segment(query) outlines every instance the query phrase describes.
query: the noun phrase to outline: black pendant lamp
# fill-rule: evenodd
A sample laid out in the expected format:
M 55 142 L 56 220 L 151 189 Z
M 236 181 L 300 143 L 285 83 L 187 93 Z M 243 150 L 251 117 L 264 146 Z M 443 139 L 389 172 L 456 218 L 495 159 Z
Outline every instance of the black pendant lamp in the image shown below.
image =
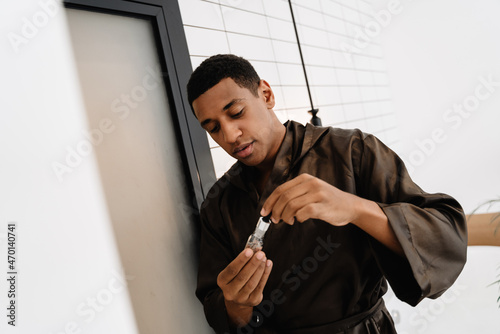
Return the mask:
M 288 0 L 288 1 L 290 8 L 292 20 L 295 32 L 298 47 L 304 74 L 308 93 L 311 107 L 311 110 L 308 111 L 312 116 L 310 123 L 316 126 L 322 126 L 322 124 L 321 120 L 317 115 L 319 109 L 314 108 L 307 75 L 305 64 L 303 56 L 300 42 L 297 28 L 295 19 L 291 0 Z

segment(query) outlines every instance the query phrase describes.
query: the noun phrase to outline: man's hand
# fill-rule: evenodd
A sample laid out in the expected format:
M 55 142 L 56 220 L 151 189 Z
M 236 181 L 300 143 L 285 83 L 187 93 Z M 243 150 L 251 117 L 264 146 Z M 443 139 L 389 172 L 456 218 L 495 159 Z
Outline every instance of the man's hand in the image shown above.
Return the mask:
M 263 217 L 272 212 L 271 220 L 276 224 L 281 220 L 288 224 L 293 225 L 295 221 L 302 222 L 312 218 L 322 220 L 334 226 L 343 226 L 351 223 L 357 226 L 390 249 L 400 255 L 405 254 L 385 214 L 377 203 L 343 191 L 319 179 L 308 174 L 302 174 L 297 177 L 277 187 L 266 200 L 260 213 Z
M 261 215 L 265 216 L 272 212 L 271 220 L 276 223 L 281 220 L 288 224 L 292 225 L 295 221 L 302 222 L 311 218 L 320 219 L 335 226 L 342 226 L 347 224 L 356 220 L 358 216 L 359 197 L 343 191 L 319 179 L 308 174 L 302 174 L 297 177 L 277 187 L 267 199 L 262 208 Z
M 247 248 L 243 251 L 218 275 L 217 282 L 223 293 L 228 316 L 234 325 L 239 326 L 246 325 L 251 319 L 253 307 L 258 305 L 262 301 L 264 288 L 272 268 L 272 262 L 266 259 L 264 252 L 259 251 L 254 254 L 252 250 Z

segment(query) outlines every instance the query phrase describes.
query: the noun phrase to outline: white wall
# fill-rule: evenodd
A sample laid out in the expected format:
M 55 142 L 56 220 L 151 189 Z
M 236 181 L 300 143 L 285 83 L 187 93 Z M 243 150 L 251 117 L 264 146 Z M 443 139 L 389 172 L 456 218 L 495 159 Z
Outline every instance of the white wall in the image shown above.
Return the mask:
M 1 207 L 0 214 L 0 247 L 3 259 L 6 251 L 6 224 L 12 221 L 18 224 L 18 243 L 17 322 L 15 328 L 7 325 L 5 312 L 7 285 L 5 279 L 0 280 L 2 312 L 0 331 L 6 333 L 75 333 L 87 326 L 100 327 L 104 331 L 113 329 L 125 333 L 136 333 L 134 319 L 127 289 L 127 280 L 121 266 L 104 199 L 94 156 L 90 154 L 62 184 L 52 169 L 53 161 L 64 161 L 66 153 L 65 146 L 74 144 L 83 129 L 87 128 L 85 113 L 80 94 L 63 11 L 59 6 L 44 10 L 37 1 L 2 3 L 0 11 L 2 26 L 0 43 L 2 83 L 1 88 L 4 105 L 0 114 L 1 151 L 0 196 Z M 106 298 L 111 285 L 112 300 L 93 316 L 90 304 L 100 294 Z M 8 34 L 24 35 L 24 43 L 15 48 L 9 41 Z M 34 18 L 40 23 L 37 31 L 28 29 Z M 2 261 L 2 278 L 6 272 L 5 260 Z
M 456 103 L 471 102 L 482 77 L 500 81 L 500 45 L 497 41 L 500 22 L 497 18 L 500 4 L 493 0 L 469 1 L 394 0 L 358 1 L 336 0 L 294 0 L 301 43 L 306 45 L 304 54 L 315 104 L 319 104 L 320 114 L 324 124 L 348 128 L 359 127 L 380 137 L 404 159 L 415 181 L 426 191 L 449 193 L 458 199 L 467 212 L 471 212 L 477 205 L 500 195 L 500 139 L 499 86 L 466 118 L 450 114 L 444 115 Z M 308 121 L 308 99 L 292 28 L 288 5 L 286 0 L 222 0 L 218 1 L 180 0 L 193 67 L 212 54 L 232 52 L 249 58 L 263 78 L 268 78 L 278 98 L 276 112 L 283 119 L 293 119 L 304 123 Z M 418 308 L 412 308 L 389 296 L 388 306 L 398 323 L 401 333 L 469 333 L 477 330 L 474 325 L 481 321 L 481 333 L 498 333 L 496 300 L 498 293 L 495 288 L 485 286 L 495 280 L 495 269 L 500 261 L 497 247 L 477 247 L 469 249 L 468 263 L 457 283 L 441 301 L 426 300 Z M 212 141 L 212 153 L 217 176 L 221 175 L 234 161 Z M 479 87 L 481 98 L 489 92 Z M 362 101 L 373 100 L 386 100 L 368 104 Z M 346 56 L 352 56 L 352 64 L 346 60 Z M 434 131 L 434 145 L 429 143 Z M 345 96 L 354 98 L 351 105 Z
M 399 301 L 390 290 L 384 297 L 387 308 L 393 317 L 399 334 L 441 334 L 445 333 L 464 334 L 476 333 L 487 334 L 496 334 L 500 332 L 500 325 L 498 321 L 499 308 L 496 300 L 500 294 L 497 284 L 491 284 L 499 278 L 496 278 L 500 255 L 500 247 L 488 246 L 476 246 L 468 248 L 467 262 L 463 271 L 453 286 L 449 289 L 438 299 L 425 299 L 415 308 Z
M 380 41 L 384 50 L 393 98 L 394 109 L 397 115 L 401 141 L 398 151 L 413 171 L 412 175 L 424 190 L 446 192 L 456 197 L 468 213 L 483 202 L 500 196 L 500 132 L 497 128 L 500 124 L 500 46 L 498 39 L 500 24 L 497 15 L 500 9 L 500 2 L 492 0 L 468 1 L 463 0 L 455 1 L 402 1 L 405 9 L 382 32 Z M 456 112 L 455 105 L 465 104 L 463 116 Z M 494 81 L 488 91 L 481 78 Z M 432 132 L 442 128 L 442 133 L 435 137 L 437 141 L 432 139 Z M 383 8 L 388 1 L 379 1 L 377 8 Z M 479 96 L 482 100 L 475 97 L 479 85 Z
M 119 142 L 132 133 L 124 130 L 133 127 L 134 117 L 130 117 L 126 126 L 118 127 L 119 119 L 113 118 L 115 130 L 99 148 L 102 152 L 113 144 L 118 144 L 98 159 L 93 148 L 80 159 L 68 156 L 86 139 L 83 133 L 99 126 L 91 112 L 108 111 L 112 100 L 105 96 L 102 101 L 108 108 L 86 111 L 81 92 L 64 11 L 60 4 L 47 0 L 20 1 L 0 4 L 0 75 L 3 106 L 0 114 L 0 256 L 2 260 L 0 276 L 1 333 L 73 334 L 78 333 L 154 333 L 157 328 L 169 328 L 176 332 L 210 332 L 194 294 L 196 269 L 193 259 L 193 231 L 186 220 L 179 219 L 179 212 L 162 200 L 172 196 L 158 171 L 166 167 L 166 156 L 175 157 L 175 153 L 158 145 L 153 148 L 155 138 L 146 138 L 142 144 L 150 144 L 150 150 L 138 147 L 136 160 L 131 159 L 129 168 L 119 159 L 134 153 L 130 145 L 120 147 Z M 17 250 L 16 327 L 7 325 L 7 227 L 10 222 L 17 222 Z M 144 115 L 134 115 L 140 125 L 152 133 L 163 130 Z M 151 160 L 158 173 L 144 174 L 142 161 Z M 54 170 L 54 162 L 71 167 L 71 172 L 58 175 Z M 127 182 L 116 181 L 122 186 L 113 187 L 113 176 L 124 177 Z M 174 227 L 165 217 L 175 217 Z M 135 132 L 135 143 L 143 139 Z M 173 182 L 182 182 L 177 174 Z M 125 219 L 120 219 L 119 214 L 126 214 Z M 157 110 L 162 116 L 167 111 Z
M 416 181 L 426 190 L 450 193 L 460 201 L 468 213 L 483 201 L 499 196 L 500 178 L 500 160 L 495 153 L 499 151 L 500 134 L 495 127 L 500 122 L 500 114 L 494 108 L 500 104 L 499 86 L 492 86 L 492 92 L 479 88 L 480 95 L 488 95 L 467 117 L 453 112 L 454 104 L 471 103 L 477 87 L 482 85 L 482 79 L 500 81 L 500 44 L 495 42 L 500 23 L 496 19 L 499 3 L 493 0 L 470 1 L 388 0 L 365 1 L 315 0 L 293 0 L 294 8 L 315 106 L 319 107 L 323 124 L 350 128 L 359 127 L 364 131 L 374 133 L 402 156 Z M 276 111 L 281 120 L 291 119 L 304 123 L 310 119 L 310 107 L 287 0 L 179 0 L 193 67 L 210 55 L 231 52 L 248 58 L 262 77 L 269 81 L 277 98 Z M 217 177 L 221 175 L 234 161 L 214 142 L 210 140 Z
M 470 212 L 480 204 L 500 196 L 500 132 L 497 128 L 500 124 L 500 45 L 497 41 L 500 23 L 496 14 L 500 11 L 500 2 L 491 0 L 471 1 L 408 1 L 400 0 L 404 10 L 384 28 L 378 40 L 384 50 L 393 99 L 393 105 L 397 116 L 400 141 L 397 151 L 406 161 L 416 182 L 426 191 L 449 193 L 459 200 L 466 212 Z M 387 306 L 398 322 L 398 329 L 403 333 L 499 333 L 498 320 L 499 310 L 496 301 L 500 293 L 497 285 L 488 286 L 498 279 L 500 259 L 499 247 L 475 247 L 468 248 L 468 259 L 465 269 L 453 287 L 441 298 L 435 301 L 425 300 L 414 309 L 390 297 Z M 464 116 L 454 112 L 454 105 L 466 103 Z M 386 8 L 389 1 L 376 1 L 376 12 Z M 487 89 L 481 77 L 487 80 L 491 77 L 495 84 Z M 499 206 L 491 210 L 500 211 Z
M 314 107 L 319 109 L 319 116 L 325 125 L 349 128 L 359 128 L 377 135 L 394 148 L 398 143 L 396 120 L 391 104 L 388 78 L 380 47 L 375 40 L 356 49 L 354 44 L 357 33 L 373 20 L 371 16 L 372 10 L 367 1 L 293 0 L 294 12 L 303 51 Z M 269 82 L 275 93 L 277 101 L 275 111 L 282 122 L 291 119 L 306 124 L 312 116 L 306 112 L 311 109 L 289 6 L 287 0 L 179 0 L 180 6 L 192 63 L 195 68 L 207 57 L 219 53 L 233 53 L 244 57 L 252 63 L 261 77 Z M 209 138 L 216 174 L 219 178 L 234 162 L 216 143 Z
M 53 161 L 64 161 L 67 147 L 80 140 L 81 130 L 89 127 L 80 92 L 64 16 L 61 10 L 43 9 L 38 1 L 28 0 L 21 3 L 11 2 L 0 6 L 0 74 L 4 107 L 0 114 L 0 167 L 0 251 L 6 248 L 6 223 L 13 221 L 18 222 L 19 282 L 17 333 L 77 333 L 79 329 L 92 333 L 108 332 L 137 333 L 137 328 L 127 284 L 132 284 L 138 273 L 123 272 L 95 156 L 90 153 L 62 184 L 51 169 Z M 499 8 L 498 2 L 492 0 L 470 1 L 401 1 L 402 11 L 370 39 L 370 45 L 358 49 L 349 68 L 342 45 L 358 46 L 359 29 L 376 28 L 375 20 L 364 14 L 371 10 L 366 1 L 323 1 L 296 1 L 300 35 L 309 43 L 305 56 L 311 75 L 314 102 L 320 104 L 320 115 L 326 124 L 349 127 L 355 126 L 378 135 L 387 142 L 413 167 L 412 175 L 425 190 L 447 192 L 457 197 L 468 211 L 486 199 L 498 196 L 499 180 L 499 134 L 497 130 L 499 97 L 498 89 L 455 129 L 442 118 L 445 111 L 474 94 L 480 76 L 491 75 L 500 82 L 499 47 L 495 37 L 500 28 L 495 16 Z M 307 98 L 286 2 L 282 0 L 223 0 L 217 1 L 179 0 L 193 64 L 197 65 L 207 56 L 221 52 L 234 52 L 250 58 L 261 75 L 269 80 L 278 98 L 277 112 L 283 120 L 290 118 L 304 122 L 309 119 Z M 475 249 L 470 251 L 469 263 L 461 279 L 467 290 L 459 290 L 465 298 L 446 309 L 462 309 L 457 313 L 439 313 L 439 318 L 458 317 L 472 319 L 481 314 L 494 315 L 497 290 L 483 286 L 494 278 L 499 253 L 488 248 L 484 253 Z M 447 139 L 418 165 L 411 165 L 411 154 L 419 147 L 414 143 L 428 138 L 435 128 L 442 128 Z M 226 154 L 212 142 L 212 152 L 219 177 L 231 163 Z M 90 302 L 111 292 L 112 300 L 90 321 Z M 406 320 L 412 313 L 401 314 L 401 330 L 417 334 L 422 326 L 414 326 Z M 330 88 L 336 92 L 330 98 L 340 101 L 322 103 L 322 93 Z M 494 319 L 481 316 L 488 328 L 498 334 Z M 14 34 L 21 35 L 27 35 L 16 48 L 9 40 Z M 0 281 L 0 304 L 5 302 L 6 280 Z M 430 321 L 428 330 L 443 328 L 447 322 Z M 390 8 L 387 1 L 377 1 L 375 11 Z M 366 103 L 374 94 L 391 100 Z M 316 34 L 328 38 L 328 47 L 320 37 L 316 40 L 307 38 Z M 344 102 L 344 96 L 357 96 L 350 105 Z M 391 304 L 391 311 L 404 311 L 403 306 Z M 40 27 L 30 30 L 27 26 L 35 19 Z M 0 331 L 13 330 L 1 321 Z M 344 29 L 344 35 L 338 34 L 337 29 Z M 464 334 L 472 331 L 463 326 Z M 330 61 L 333 73 L 326 66 Z

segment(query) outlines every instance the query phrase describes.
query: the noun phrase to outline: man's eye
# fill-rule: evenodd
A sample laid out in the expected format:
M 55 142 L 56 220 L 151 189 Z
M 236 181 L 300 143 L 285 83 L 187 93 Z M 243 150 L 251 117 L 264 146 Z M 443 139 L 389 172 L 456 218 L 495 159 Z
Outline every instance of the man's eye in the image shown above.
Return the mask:
M 237 118 L 241 117 L 242 113 L 243 115 L 244 109 L 241 110 L 237 113 L 232 115 L 231 117 L 233 118 Z
M 217 125 L 215 126 L 211 129 L 210 128 L 209 133 L 215 133 L 219 130 L 219 126 Z

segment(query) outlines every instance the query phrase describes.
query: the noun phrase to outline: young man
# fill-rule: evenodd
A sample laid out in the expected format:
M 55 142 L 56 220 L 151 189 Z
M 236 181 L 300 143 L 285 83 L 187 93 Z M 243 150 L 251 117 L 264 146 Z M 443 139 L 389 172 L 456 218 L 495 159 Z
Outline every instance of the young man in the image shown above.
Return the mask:
M 273 92 L 268 83 L 260 78 L 248 61 L 233 55 L 218 55 L 205 60 L 193 73 L 188 84 L 188 99 L 201 125 L 224 150 L 239 161 L 213 186 L 203 204 L 201 212 L 202 233 L 197 296 L 202 301 L 209 324 L 219 333 L 237 332 L 242 333 L 395 333 L 393 322 L 383 304 L 382 297 L 387 289 L 386 278 L 398 297 L 414 306 L 425 297 L 438 298 L 455 280 L 465 264 L 467 238 L 465 219 L 460 205 L 452 198 L 443 194 L 427 194 L 413 183 L 399 157 L 373 136 L 359 131 L 307 126 L 291 121 L 281 125 L 273 111 L 275 102 Z M 263 250 L 255 252 L 244 248 L 247 238 L 253 231 L 260 215 L 270 214 L 273 222 L 266 235 Z

